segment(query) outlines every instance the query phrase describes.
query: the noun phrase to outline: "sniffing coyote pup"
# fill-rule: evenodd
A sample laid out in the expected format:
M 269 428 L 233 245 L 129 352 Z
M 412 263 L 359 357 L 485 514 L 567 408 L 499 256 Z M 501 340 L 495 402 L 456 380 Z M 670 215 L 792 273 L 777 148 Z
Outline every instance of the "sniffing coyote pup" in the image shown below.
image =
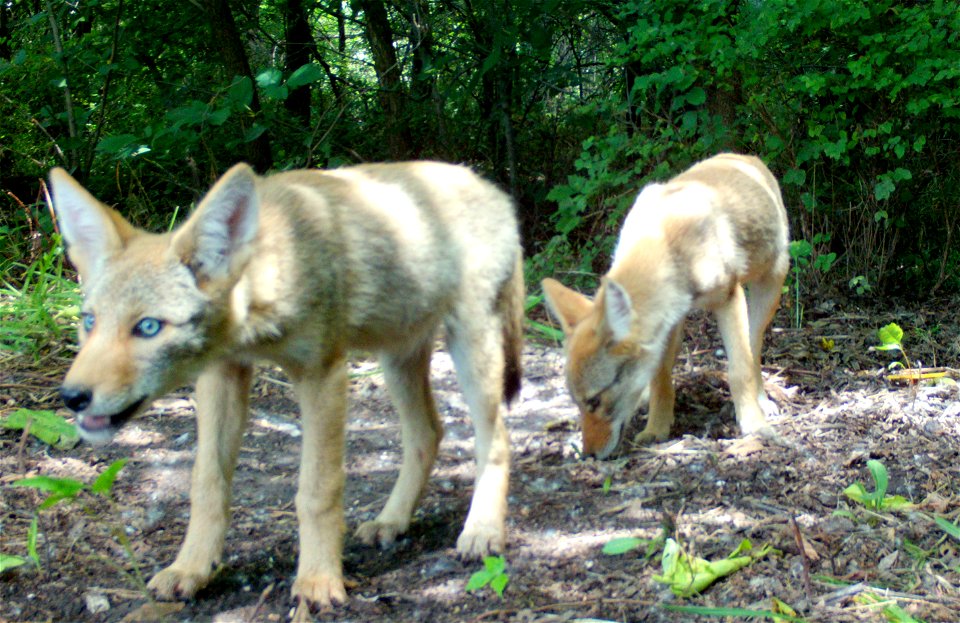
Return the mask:
M 699 163 L 664 184 L 649 184 L 638 196 L 625 221 L 611 267 L 592 301 L 549 278 L 542 282 L 548 306 L 566 334 L 567 384 L 582 416 L 584 453 L 604 458 L 616 450 L 623 428 L 640 406 L 645 390 L 649 389 L 648 420 L 639 440 L 666 439 L 674 419 L 674 392 L 670 375 L 681 337 L 684 317 L 694 308 L 714 311 L 729 359 L 729 381 L 737 418 L 742 432 L 774 436 L 763 412 L 777 409 L 764 392 L 760 365 L 763 334 L 778 306 L 781 289 L 789 264 L 787 218 L 777 181 L 759 158 L 725 153 Z
M 150 588 L 161 598 L 190 597 L 207 583 L 221 555 L 230 514 L 231 482 L 245 424 L 254 360 L 267 359 L 281 364 L 293 380 L 302 415 L 303 445 L 296 503 L 299 526 L 299 561 L 292 593 L 302 603 L 324 606 L 346 600 L 342 571 L 344 450 L 348 348 L 379 352 L 387 384 L 402 421 L 403 459 L 399 477 L 381 514 L 356 530 L 366 543 L 388 544 L 407 529 L 437 454 L 443 429 L 430 392 L 428 374 L 435 332 L 442 323 L 475 428 L 477 473 L 472 503 L 456 547 L 462 556 L 481 557 L 504 547 L 509 451 L 501 404 L 519 393 L 523 281 L 517 222 L 510 198 L 463 167 L 427 162 L 360 166 L 328 171 L 293 171 L 260 178 L 245 164 L 234 165 L 213 187 L 187 221 L 171 233 L 155 235 L 134 228 L 115 211 L 101 204 L 60 168 L 50 172 L 55 208 L 70 258 L 81 275 L 84 294 L 80 335 L 82 347 L 60 388 L 64 402 L 76 415 L 81 436 L 92 441 L 108 441 L 119 426 L 166 392 L 196 379 L 198 446 L 192 478 L 190 524 L 176 561 L 151 579 Z

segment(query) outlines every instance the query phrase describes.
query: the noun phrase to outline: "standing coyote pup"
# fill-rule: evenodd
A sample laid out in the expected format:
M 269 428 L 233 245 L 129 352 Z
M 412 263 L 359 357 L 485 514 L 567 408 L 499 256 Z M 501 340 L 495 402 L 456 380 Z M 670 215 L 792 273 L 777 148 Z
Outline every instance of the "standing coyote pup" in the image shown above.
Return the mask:
M 192 476 L 189 525 L 176 561 L 151 579 L 149 586 L 161 598 L 191 597 L 208 582 L 222 551 L 230 514 L 231 482 L 245 424 L 254 360 L 267 359 L 281 364 L 293 380 L 302 415 L 302 451 L 296 506 L 299 525 L 299 560 L 292 594 L 302 605 L 326 606 L 346 599 L 342 570 L 344 454 L 348 348 L 376 351 L 401 421 L 403 458 L 397 481 L 380 516 L 359 526 L 357 536 L 366 543 L 388 544 L 407 529 L 436 457 L 443 429 L 429 388 L 429 367 L 436 330 L 442 323 L 476 432 L 477 475 L 472 503 L 456 549 L 465 557 L 481 557 L 504 547 L 509 448 L 500 402 L 513 400 L 519 391 L 523 283 L 518 231 L 512 204 L 506 195 L 465 168 L 438 162 L 364 165 L 329 171 L 293 171 L 260 178 L 245 164 L 235 165 L 215 184 L 187 221 L 171 233 L 157 235 L 138 230 L 87 192 L 61 168 L 50 171 L 55 208 L 71 260 L 81 275 L 84 294 L 80 333 L 81 348 L 61 388 L 63 401 L 76 415 L 81 436 L 90 441 L 107 441 L 118 427 L 164 393 L 196 379 L 198 447 Z
M 650 400 L 646 427 L 637 438 L 642 441 L 666 439 L 674 419 L 674 392 L 670 375 L 681 337 L 684 317 L 694 308 L 714 311 L 729 359 L 729 380 L 738 423 L 743 433 L 774 436 L 760 405 L 775 413 L 776 407 L 764 393 L 760 365 L 763 334 L 777 307 L 788 265 L 788 221 L 776 179 L 758 158 L 724 153 L 699 163 L 664 184 L 650 184 L 641 191 L 625 221 L 611 266 L 593 301 L 548 278 L 542 282 L 548 306 L 566 334 L 567 385 L 582 414 L 584 453 L 605 459 L 617 448 L 623 428 L 639 407 L 647 388 Z

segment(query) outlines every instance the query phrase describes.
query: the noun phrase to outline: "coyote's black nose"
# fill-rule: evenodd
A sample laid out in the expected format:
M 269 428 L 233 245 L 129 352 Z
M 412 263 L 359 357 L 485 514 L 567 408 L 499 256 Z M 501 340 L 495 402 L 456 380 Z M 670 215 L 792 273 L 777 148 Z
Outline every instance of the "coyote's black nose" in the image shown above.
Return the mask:
M 75 412 L 80 413 L 88 407 L 92 400 L 92 393 L 89 389 L 83 388 L 62 386 L 60 389 L 60 395 L 66 407 Z

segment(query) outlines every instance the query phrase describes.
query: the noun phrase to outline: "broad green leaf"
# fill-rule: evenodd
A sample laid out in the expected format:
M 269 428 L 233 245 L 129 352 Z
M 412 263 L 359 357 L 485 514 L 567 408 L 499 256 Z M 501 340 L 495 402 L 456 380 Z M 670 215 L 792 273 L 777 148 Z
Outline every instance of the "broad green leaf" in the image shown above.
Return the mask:
M 622 537 L 613 539 L 605 544 L 602 549 L 602 553 L 609 555 L 620 555 L 639 548 L 649 541 L 633 537 Z
M 277 68 L 270 68 L 263 71 L 256 76 L 257 85 L 264 88 L 281 84 L 282 80 L 282 73 Z
M 479 589 L 488 584 L 495 575 L 485 569 L 476 572 L 472 574 L 467 583 L 465 589 L 468 593 Z
M 252 142 L 258 138 L 266 131 L 266 127 L 257 123 L 255 123 L 245 132 L 243 140 L 248 143 Z
M 24 564 L 27 560 L 17 556 L 0 553 L 0 573 L 4 572 Z
M 73 496 L 85 487 L 82 482 L 73 479 L 61 478 L 55 478 L 41 475 L 33 477 L 21 479 L 13 482 L 11 486 L 18 487 L 26 487 L 33 488 L 58 495 Z
M 324 73 L 319 65 L 313 63 L 309 63 L 300 67 L 293 72 L 287 80 L 286 84 L 288 88 L 293 89 L 319 81 L 324 78 Z
M 119 152 L 133 144 L 138 140 L 137 136 L 130 134 L 122 134 L 120 135 L 109 136 L 100 140 L 95 149 L 96 152 L 112 154 Z
M 244 108 L 251 105 L 253 93 L 253 86 L 251 80 L 247 77 L 242 77 L 233 82 L 227 90 L 226 96 L 235 108 Z
M 705 103 L 706 99 L 706 91 L 700 87 L 694 87 L 687 92 L 686 99 L 689 104 L 695 106 L 699 106 Z
M 7 429 L 20 430 L 24 429 L 29 421 L 30 425 L 30 433 L 46 443 L 62 450 L 74 447 L 79 441 L 79 436 L 74 425 L 70 424 L 63 418 L 52 411 L 46 410 L 34 410 L 21 408 L 0 421 L 0 426 Z
M 502 573 L 505 569 L 506 564 L 505 559 L 501 556 L 486 556 L 483 561 L 486 570 L 494 574 Z
M 125 465 L 128 461 L 127 457 L 113 462 L 106 470 L 99 475 L 93 483 L 90 488 L 92 492 L 102 495 L 107 495 L 111 490 L 119 472 Z
M 895 348 L 899 349 L 901 344 L 904 333 L 902 329 L 895 323 L 891 323 L 878 329 L 878 337 L 882 344 L 891 348 Z
M 509 581 L 509 575 L 501 573 L 494 577 L 490 582 L 490 587 L 496 592 L 498 596 L 502 597 L 504 590 L 507 585 Z

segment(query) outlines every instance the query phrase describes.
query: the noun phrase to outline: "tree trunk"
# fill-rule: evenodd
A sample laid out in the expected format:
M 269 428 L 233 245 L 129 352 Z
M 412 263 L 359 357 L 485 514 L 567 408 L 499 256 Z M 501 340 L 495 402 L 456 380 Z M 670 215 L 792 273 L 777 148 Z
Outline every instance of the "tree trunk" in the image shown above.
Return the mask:
M 210 21 L 211 38 L 219 52 L 228 75 L 246 77 L 255 85 L 248 58 L 231 10 L 227 0 L 204 0 L 204 5 Z M 264 132 L 255 140 L 246 144 L 246 158 L 257 171 L 264 173 L 272 166 L 272 150 L 268 133 Z M 261 107 L 257 91 L 254 86 L 251 108 L 255 116 L 260 113 Z
M 393 36 L 384 2 L 377 0 L 360 0 L 359 4 L 363 10 L 365 31 L 374 60 L 374 65 L 380 87 L 378 96 L 384 115 L 384 129 L 390 158 L 397 160 L 409 158 L 412 154 L 410 137 L 405 115 L 404 95 L 401 78 L 401 74 L 393 44 Z
M 288 75 L 297 69 L 310 62 L 312 50 L 315 47 L 303 0 L 287 0 L 285 8 L 285 62 Z M 311 85 L 307 84 L 290 91 L 284 103 L 286 109 L 306 127 L 310 127 L 311 107 Z

